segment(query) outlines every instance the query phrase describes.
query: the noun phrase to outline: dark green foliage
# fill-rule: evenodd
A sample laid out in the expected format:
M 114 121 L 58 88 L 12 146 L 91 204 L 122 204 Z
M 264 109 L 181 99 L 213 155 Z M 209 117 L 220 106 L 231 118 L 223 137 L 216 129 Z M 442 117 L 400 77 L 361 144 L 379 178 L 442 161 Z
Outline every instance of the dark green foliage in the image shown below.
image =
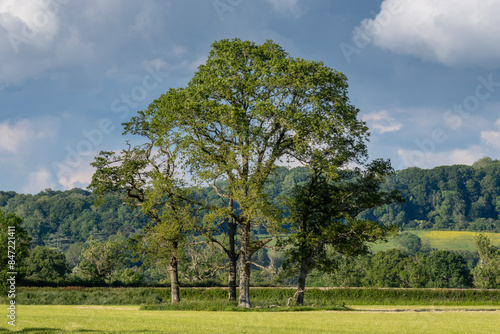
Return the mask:
M 331 274 L 327 281 L 327 286 L 338 287 L 363 287 L 365 283 L 365 278 L 368 270 L 370 266 L 370 257 L 368 256 L 347 257 L 343 256 L 339 256 L 336 260 L 337 266 L 335 272 Z
M 27 232 L 22 227 L 22 219 L 16 215 L 11 213 L 7 214 L 4 211 L 0 210 L 0 288 L 0 292 L 4 292 L 8 285 L 6 280 L 13 275 L 8 272 L 16 272 L 16 277 L 22 278 L 26 272 L 26 265 L 25 260 L 28 256 L 28 252 L 29 244 L 31 239 Z
M 31 252 L 29 257 L 27 260 L 27 272 L 26 277 L 30 279 L 47 280 L 56 280 L 64 278 L 64 276 L 70 272 L 70 269 L 63 254 L 51 248 L 40 246 L 36 246 Z
M 427 283 L 425 286 L 429 288 L 469 288 L 473 286 L 472 276 L 467 266 L 465 259 L 461 255 L 454 252 L 442 250 L 437 250 L 424 257 L 423 265 L 425 269 Z
M 80 261 L 78 265 L 75 269 L 75 273 L 82 278 L 93 281 L 103 281 L 111 276 L 112 272 L 124 264 L 124 253 L 125 249 L 123 243 L 115 241 L 110 241 L 102 242 L 91 238 L 85 243 L 84 248 L 80 256 Z
M 153 288 L 86 288 L 80 287 L 44 288 L 25 288 L 20 289 L 15 302 L 26 305 L 38 304 L 39 305 L 138 305 L 148 303 L 160 303 L 165 301 L 165 289 Z
M 414 288 L 473 288 L 472 275 L 465 258 L 458 252 L 436 250 L 427 254 L 419 253 L 415 255 L 410 255 L 397 249 L 390 250 L 379 252 L 373 255 L 359 257 L 351 259 L 342 258 L 338 260 L 339 266 L 328 282 L 330 286 L 371 287 Z
M 322 307 L 346 305 L 500 305 L 500 290 L 454 289 L 388 289 L 366 288 L 307 288 L 308 300 L 307 305 L 314 305 Z M 22 287 L 16 295 L 16 302 L 22 305 L 138 305 L 150 304 L 155 305 L 166 303 L 170 300 L 170 288 L 85 288 L 77 287 L 55 288 L 30 288 Z M 221 288 L 185 288 L 182 292 L 183 301 L 187 303 L 195 303 L 206 308 L 208 304 L 220 305 L 224 308 L 235 304 L 227 303 L 227 289 Z M 296 289 L 286 288 L 253 288 L 251 292 L 255 305 L 267 308 L 272 305 L 286 307 L 288 299 L 294 295 Z M 2 295 L 0 299 L 1 303 L 6 304 L 7 297 Z
M 403 228 L 470 230 L 481 231 L 495 231 L 500 232 L 500 161 L 487 158 L 483 158 L 471 166 L 459 165 L 437 167 L 429 170 L 417 168 L 410 168 L 396 172 L 395 176 L 386 182 L 385 187 L 389 189 L 399 189 L 406 199 L 405 204 L 395 204 L 382 207 L 365 213 L 368 216 L 372 215 L 383 223 L 393 222 Z
M 401 251 L 396 249 L 392 249 L 390 250 L 376 253 L 371 260 L 370 269 L 368 270 L 366 279 L 368 283 L 368 286 L 383 287 L 403 287 L 403 282 L 400 275 L 404 270 L 404 261 L 408 256 Z
M 53 247 L 62 252 L 66 252 L 70 245 L 76 242 L 85 242 L 93 232 L 94 237 L 98 235 L 105 240 L 111 235 L 118 233 L 127 237 L 143 226 L 147 222 L 147 218 L 138 216 L 136 212 L 122 205 L 120 199 L 117 195 L 106 195 L 100 208 L 93 205 L 97 197 L 88 191 L 76 188 L 68 191 L 53 191 L 49 189 L 34 195 L 26 195 L 9 192 L 0 192 L 0 208 L 10 213 L 15 213 L 23 219 L 23 227 L 32 236 L 34 245 Z
M 382 192 L 380 186 L 386 176 L 393 171 L 388 161 L 376 160 L 366 166 L 364 170 L 358 169 L 346 171 L 342 169 L 329 177 L 322 171 L 316 168 L 307 178 L 303 185 L 296 185 L 291 191 L 285 202 L 289 214 L 288 221 L 291 225 L 293 234 L 279 243 L 287 255 L 284 265 L 287 275 L 298 273 L 297 305 L 303 304 L 304 291 L 307 276 L 311 270 L 315 269 L 324 272 L 328 272 L 334 270 L 336 266 L 334 254 L 343 254 L 349 256 L 363 255 L 369 252 L 368 244 L 381 240 L 385 241 L 390 236 L 398 232 L 398 228 L 393 225 L 382 225 L 377 222 L 358 218 L 359 214 L 366 209 L 401 200 L 397 191 Z
M 472 166 L 453 166 L 424 170 L 412 168 L 397 172 L 395 177 L 389 178 L 383 186 L 383 190 L 399 189 L 405 196 L 406 202 L 363 212 L 358 218 L 376 220 L 385 223 L 396 223 L 404 228 L 430 228 L 447 225 L 449 229 L 486 230 L 496 230 L 500 203 L 496 176 L 500 168 L 497 160 L 483 159 Z M 69 266 L 76 267 L 83 244 L 90 236 L 103 240 L 119 237 L 124 239 L 137 233 L 148 220 L 123 204 L 118 196 L 107 195 L 99 208 L 93 205 L 96 196 L 80 188 L 67 191 L 46 190 L 36 195 L 25 195 L 12 192 L 0 192 L 0 208 L 24 218 L 21 224 L 33 237 L 33 245 L 48 245 L 65 254 Z M 369 269 L 370 257 L 364 257 L 362 261 L 342 259 L 337 262 L 336 276 L 316 275 L 307 283 L 322 286 L 366 286 L 370 284 L 364 277 Z M 306 168 L 287 169 L 279 166 L 271 175 L 265 185 L 266 192 L 270 194 L 270 200 L 277 202 L 278 197 L 284 195 L 291 185 L 303 185 L 309 173 Z M 428 282 L 424 268 L 424 257 L 420 255 L 405 258 L 403 274 L 400 280 L 403 287 L 425 287 Z M 278 272 L 283 259 L 282 255 L 270 250 L 267 255 L 270 259 L 269 271 L 255 266 L 251 284 L 266 286 L 276 284 L 290 284 L 294 281 L 277 281 L 274 272 Z M 498 274 L 488 274 L 488 270 L 497 269 L 500 265 L 484 265 L 491 262 L 482 262 L 475 275 L 475 286 L 493 286 Z M 220 277 L 199 282 L 194 272 L 187 270 L 188 278 L 181 275 L 182 285 L 201 286 L 226 284 L 225 271 L 220 271 Z M 143 271 L 141 275 L 144 284 L 164 284 L 169 281 L 165 273 L 152 275 L 150 271 Z M 212 188 L 204 188 L 201 196 L 206 196 L 208 202 L 220 205 L 221 199 Z M 136 282 L 136 272 L 127 271 L 123 268 L 120 273 L 110 279 L 124 280 L 128 282 Z M 478 253 L 462 252 L 471 272 L 479 261 Z M 268 268 L 264 252 L 258 252 L 251 261 Z M 412 254 L 418 247 L 418 241 L 412 246 L 406 242 L 400 245 L 405 255 Z M 464 213 L 455 212 L 462 200 L 466 203 Z M 258 233 L 267 233 L 265 228 L 259 228 Z M 419 251 L 429 254 L 424 245 Z M 486 268 L 481 275 L 479 268 Z M 401 240 L 407 235 L 402 233 Z M 214 234 L 221 234 L 219 229 Z M 136 265 L 129 262 L 129 267 Z M 439 219 L 441 225 L 436 225 Z
M 404 228 L 430 228 L 435 227 L 437 217 L 445 218 L 450 213 L 446 206 L 456 200 L 460 203 L 465 203 L 465 207 L 456 206 L 455 218 L 448 223 L 448 228 L 460 230 L 496 231 L 498 226 L 500 210 L 500 193 L 496 176 L 500 174 L 500 162 L 489 158 L 483 158 L 471 166 L 458 165 L 438 167 L 430 170 L 411 168 L 399 171 L 383 185 L 383 189 L 399 189 L 406 199 L 404 204 L 394 204 L 363 213 L 364 218 L 375 219 L 382 222 L 395 223 Z M 0 209 L 10 213 L 15 213 L 23 219 L 23 226 L 31 236 L 35 245 L 55 247 L 62 251 L 68 246 L 67 237 L 72 242 L 85 242 L 94 229 L 105 232 L 106 236 L 118 233 L 127 237 L 133 234 L 147 222 L 147 218 L 138 215 L 129 208 L 122 205 L 119 196 L 109 194 L 99 207 L 94 207 L 95 195 L 81 189 L 74 189 L 67 191 L 55 191 L 48 189 L 35 195 L 27 195 L 0 191 Z M 307 175 L 306 168 L 296 168 L 289 170 L 282 167 L 276 170 L 266 183 L 266 190 L 272 199 L 276 199 L 297 184 L 303 184 Z M 203 189 L 209 202 L 221 201 L 212 188 Z
M 423 251 L 423 244 L 421 238 L 416 235 L 409 232 L 404 232 L 399 235 L 397 239 L 397 244 L 398 244 L 402 250 L 409 254 L 415 254 Z
M 483 288 L 500 288 L 500 249 L 492 245 L 490 240 L 485 234 L 481 234 L 476 237 L 476 244 L 479 255 L 479 261 L 473 272 L 474 274 L 474 283 L 476 287 Z

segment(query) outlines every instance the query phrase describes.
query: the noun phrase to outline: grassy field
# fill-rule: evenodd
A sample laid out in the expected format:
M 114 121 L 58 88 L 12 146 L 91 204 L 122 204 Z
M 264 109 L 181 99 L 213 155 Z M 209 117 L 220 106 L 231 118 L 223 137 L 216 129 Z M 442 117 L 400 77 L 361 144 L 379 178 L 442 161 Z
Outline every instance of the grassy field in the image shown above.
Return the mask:
M 264 313 L 260 312 L 205 312 L 183 311 L 139 311 L 139 306 L 19 306 L 17 310 L 17 324 L 14 330 L 23 333 L 178 333 L 186 334 L 193 333 L 328 333 L 424 333 L 428 334 L 439 333 L 500 333 L 500 310 L 482 306 L 480 311 L 473 307 L 447 308 L 446 309 L 425 307 L 426 311 L 414 306 L 389 307 L 385 306 L 359 307 L 357 311 L 329 312 Z M 0 325 L 0 332 L 12 330 L 5 320 Z
M 431 247 L 443 250 L 459 250 L 476 251 L 474 237 L 480 233 L 478 232 L 456 231 L 442 231 L 420 230 L 415 230 L 413 231 L 407 231 L 416 235 L 422 239 L 429 242 Z M 397 248 L 397 244 L 394 239 L 385 244 L 378 244 L 372 247 L 373 252 L 394 248 Z M 493 245 L 500 245 L 500 233 L 484 233 L 490 237 Z

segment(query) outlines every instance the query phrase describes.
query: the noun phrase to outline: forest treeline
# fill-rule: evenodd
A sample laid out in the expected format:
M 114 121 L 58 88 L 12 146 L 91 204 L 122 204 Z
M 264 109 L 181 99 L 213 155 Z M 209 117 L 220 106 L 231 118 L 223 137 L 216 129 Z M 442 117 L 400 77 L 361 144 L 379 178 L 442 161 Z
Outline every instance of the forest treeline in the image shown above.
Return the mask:
M 134 261 L 125 246 L 129 238 L 139 233 L 148 221 L 147 217 L 123 204 L 121 198 L 115 194 L 108 194 L 99 206 L 94 205 L 96 198 L 91 192 L 78 188 L 66 191 L 54 191 L 49 189 L 34 195 L 0 191 L 0 210 L 15 214 L 23 219 L 22 226 L 31 237 L 31 256 L 34 263 L 36 258 L 57 258 L 57 254 L 48 254 L 49 248 L 63 255 L 60 266 L 61 277 L 73 271 L 74 277 L 85 278 L 78 270 L 84 267 L 83 259 L 99 256 L 97 251 L 123 252 L 126 256 L 112 260 L 120 262 L 119 266 L 112 267 L 106 279 L 135 284 L 154 284 L 166 280 L 164 273 L 139 269 L 140 263 Z M 428 170 L 413 168 L 398 171 L 387 180 L 383 186 L 387 190 L 398 189 L 405 198 L 405 203 L 387 205 L 361 213 L 362 217 L 388 224 L 397 224 L 402 230 L 421 229 L 440 229 L 500 232 L 500 161 L 484 158 L 470 166 L 460 165 L 438 167 Z M 473 287 L 472 272 L 479 259 L 479 254 L 456 254 L 422 248 L 410 249 L 416 242 L 406 235 L 401 241 L 402 249 L 352 259 L 340 258 L 335 273 L 331 275 L 313 274 L 309 280 L 315 285 L 356 286 L 443 287 Z M 212 244 L 200 245 L 194 243 L 185 249 L 181 270 L 183 284 L 207 284 L 207 280 L 224 285 L 225 259 Z M 283 261 L 283 254 L 270 248 L 259 250 L 254 260 L 256 270 L 252 278 L 254 283 L 273 285 L 280 283 L 280 268 Z M 297 167 L 292 169 L 278 168 L 266 185 L 266 192 L 277 202 L 296 186 L 305 183 L 309 174 L 306 168 Z M 448 281 L 437 283 L 427 278 L 435 275 L 432 270 L 446 267 L 445 263 L 455 266 L 449 270 L 457 275 Z M 212 188 L 208 187 L 203 189 L 201 195 L 214 204 L 221 200 Z M 32 267 L 27 271 L 32 274 L 43 267 Z M 266 229 L 253 231 L 256 234 L 266 234 Z M 393 267 L 385 269 L 389 262 Z M 281 284 L 286 284 L 286 280 L 281 279 Z
M 427 170 L 414 167 L 399 171 L 385 183 L 384 188 L 399 190 L 406 200 L 405 202 L 383 206 L 363 213 L 366 218 L 374 219 L 386 224 L 395 224 L 404 229 L 468 230 L 473 231 L 485 231 L 500 232 L 500 161 L 485 157 L 475 162 L 472 166 L 462 165 L 442 166 Z
M 410 168 L 398 171 L 386 181 L 383 187 L 387 190 L 398 189 L 405 198 L 405 202 L 382 206 L 378 208 L 365 211 L 360 215 L 387 224 L 395 224 L 404 230 L 413 229 L 461 230 L 500 232 L 500 161 L 485 157 L 470 166 L 462 165 L 444 166 L 431 169 Z M 134 234 L 144 226 L 148 218 L 124 205 L 118 195 L 108 194 L 99 206 L 94 205 L 96 197 L 91 192 L 76 188 L 68 191 L 46 190 L 34 195 L 0 191 L 0 209 L 9 213 L 14 213 L 23 219 L 23 226 L 32 237 L 32 244 L 64 249 L 74 243 L 85 242 L 90 236 L 98 240 L 105 240 L 114 235 L 128 237 Z M 277 201 L 297 185 L 305 183 L 308 173 L 307 169 L 299 167 L 290 169 L 278 168 L 266 186 L 266 190 L 270 197 Z M 204 189 L 202 195 L 214 203 L 220 200 L 215 191 L 209 187 Z M 266 233 L 263 229 L 257 233 Z

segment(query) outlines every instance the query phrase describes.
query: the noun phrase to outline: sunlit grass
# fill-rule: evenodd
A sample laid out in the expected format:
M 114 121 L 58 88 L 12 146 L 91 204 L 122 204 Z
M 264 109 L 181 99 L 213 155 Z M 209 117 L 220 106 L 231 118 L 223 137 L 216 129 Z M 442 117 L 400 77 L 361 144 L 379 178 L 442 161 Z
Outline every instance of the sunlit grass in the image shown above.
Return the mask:
M 390 333 L 496 333 L 500 327 L 500 311 L 471 312 L 457 311 L 435 312 L 385 312 L 367 311 L 365 306 L 362 311 L 342 312 L 333 311 L 280 313 L 238 312 L 157 311 L 139 311 L 139 306 L 118 306 L 114 307 L 102 306 L 19 306 L 16 331 L 30 333 L 70 333 L 75 332 L 100 333 L 242 333 Z M 9 328 L 5 320 L 0 326 L 1 331 Z M 378 309 L 391 310 L 391 308 L 376 306 Z
M 412 233 L 429 242 L 431 248 L 435 248 L 441 250 L 457 250 L 476 251 L 475 242 L 474 237 L 482 232 L 456 231 L 440 231 L 418 230 L 407 231 Z M 393 248 L 397 248 L 397 243 L 395 239 L 393 239 L 386 243 L 377 244 L 372 247 L 373 252 L 381 251 Z M 491 240 L 493 245 L 500 245 L 500 233 L 485 233 Z

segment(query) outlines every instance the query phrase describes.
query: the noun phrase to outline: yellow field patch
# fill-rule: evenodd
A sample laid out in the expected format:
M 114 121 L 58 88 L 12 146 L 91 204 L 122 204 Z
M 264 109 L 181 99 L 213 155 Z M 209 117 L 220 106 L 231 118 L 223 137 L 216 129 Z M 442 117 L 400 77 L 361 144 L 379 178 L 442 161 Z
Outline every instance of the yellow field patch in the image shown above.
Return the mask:
M 457 231 L 410 231 L 419 236 L 423 240 L 428 240 L 432 248 L 454 250 L 475 250 L 475 237 L 480 234 L 479 232 Z M 492 239 L 492 244 L 496 245 L 500 244 L 500 233 L 484 233 Z
M 424 241 L 428 241 L 431 247 L 441 250 L 454 250 L 458 251 L 462 250 L 471 251 L 476 251 L 475 241 L 475 237 L 482 232 L 456 231 L 442 231 L 420 230 L 410 230 L 407 231 L 420 237 Z M 395 239 L 391 240 L 387 243 L 378 243 L 372 246 L 371 248 L 373 252 L 382 251 L 398 247 L 397 240 L 397 236 Z M 491 240 L 493 245 L 500 246 L 500 233 L 485 233 Z

